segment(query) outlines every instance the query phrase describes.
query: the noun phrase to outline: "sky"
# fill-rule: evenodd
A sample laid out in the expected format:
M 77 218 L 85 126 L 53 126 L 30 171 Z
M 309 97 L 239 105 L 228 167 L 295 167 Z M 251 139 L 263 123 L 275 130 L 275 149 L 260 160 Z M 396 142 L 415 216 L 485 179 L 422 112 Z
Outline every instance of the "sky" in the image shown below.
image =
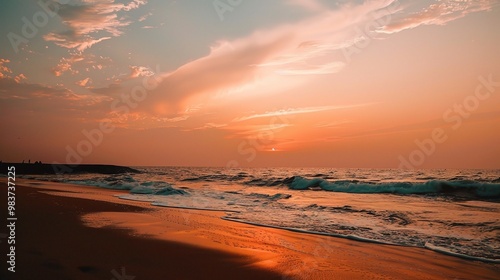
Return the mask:
M 182 1 L 126 0 L 0 1 L 0 130 L 0 159 L 5 162 L 36 161 L 73 164 L 96 163 L 143 166 L 306 167 L 360 168 L 500 168 L 500 23 L 500 4 L 494 0 L 369 0 L 363 1 L 289 0 L 186 0 Z

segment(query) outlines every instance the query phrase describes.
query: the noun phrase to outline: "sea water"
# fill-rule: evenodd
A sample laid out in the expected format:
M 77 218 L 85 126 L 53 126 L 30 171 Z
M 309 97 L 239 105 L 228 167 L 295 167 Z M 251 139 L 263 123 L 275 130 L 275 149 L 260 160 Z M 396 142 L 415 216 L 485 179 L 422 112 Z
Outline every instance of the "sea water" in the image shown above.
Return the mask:
M 413 170 L 377 169 L 292 168 L 242 168 L 238 169 L 179 167 L 137 167 L 142 173 L 113 175 L 81 174 L 58 176 L 33 176 L 29 178 L 125 190 L 129 192 L 119 198 L 150 202 L 159 207 L 174 207 L 226 211 L 224 219 L 240 222 L 304 232 L 348 238 L 363 241 L 406 246 L 422 247 L 457 256 L 491 262 L 500 262 L 500 170 Z

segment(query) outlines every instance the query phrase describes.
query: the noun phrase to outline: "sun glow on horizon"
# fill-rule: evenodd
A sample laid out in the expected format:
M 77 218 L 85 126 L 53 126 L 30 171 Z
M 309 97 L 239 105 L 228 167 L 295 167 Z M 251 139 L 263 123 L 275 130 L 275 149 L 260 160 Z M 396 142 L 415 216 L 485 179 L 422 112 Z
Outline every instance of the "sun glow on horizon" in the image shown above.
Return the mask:
M 228 166 L 235 162 L 240 166 L 281 166 L 398 167 L 400 157 L 419 159 L 417 168 L 452 167 L 500 168 L 499 130 L 500 114 L 500 99 L 497 94 L 489 94 L 488 98 L 473 100 L 478 87 L 482 86 L 481 93 L 496 93 L 500 76 L 498 45 L 500 36 L 492 27 L 500 23 L 500 10 L 497 1 L 408 1 L 378 0 L 347 4 L 343 1 L 250 1 L 223 15 L 223 21 L 212 5 L 181 1 L 168 2 L 111 0 L 104 3 L 92 1 L 62 5 L 57 17 L 51 17 L 31 38 L 23 40 L 23 16 L 29 20 L 41 8 L 35 4 L 4 3 L 1 31 L 4 36 L 0 58 L 0 109 L 3 114 L 2 127 L 10 133 L 0 140 L 1 160 L 18 161 L 29 156 L 47 162 L 67 162 L 68 149 L 76 151 L 88 142 L 92 148 L 82 156 L 82 162 L 133 165 L 158 165 Z M 447 139 L 440 144 L 432 139 L 435 129 L 443 129 Z M 431 154 L 417 143 L 428 143 L 435 142 Z M 37 146 L 25 139 L 39 139 Z

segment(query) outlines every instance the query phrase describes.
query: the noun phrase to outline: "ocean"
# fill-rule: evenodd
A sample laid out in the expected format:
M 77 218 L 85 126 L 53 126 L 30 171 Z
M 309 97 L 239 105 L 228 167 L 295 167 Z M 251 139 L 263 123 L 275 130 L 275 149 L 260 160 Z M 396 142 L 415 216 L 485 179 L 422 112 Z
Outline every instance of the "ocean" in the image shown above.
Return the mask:
M 150 202 L 159 207 L 169 207 L 226 211 L 223 219 L 314 234 L 326 235 L 376 243 L 420 247 L 464 258 L 500 263 L 500 170 L 425 170 L 369 169 L 301 168 L 236 168 L 232 169 L 200 167 L 134 167 L 143 173 L 111 175 L 91 174 L 23 176 L 24 178 L 84 185 L 113 189 L 127 190 L 128 194 L 118 195 L 122 199 Z M 183 218 L 189 221 L 189 210 Z

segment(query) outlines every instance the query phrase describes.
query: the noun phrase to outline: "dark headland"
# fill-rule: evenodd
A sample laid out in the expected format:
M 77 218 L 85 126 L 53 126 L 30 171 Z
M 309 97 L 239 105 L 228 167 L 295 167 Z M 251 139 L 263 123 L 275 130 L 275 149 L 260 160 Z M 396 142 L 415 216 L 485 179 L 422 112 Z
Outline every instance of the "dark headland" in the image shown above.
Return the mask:
M 134 173 L 140 173 L 140 171 L 129 167 L 112 165 L 94 164 L 81 164 L 77 165 L 57 164 L 33 163 L 5 163 L 1 162 L 0 165 L 0 174 L 7 174 L 9 167 L 14 166 L 17 174 L 37 175 L 44 174 L 75 174 L 88 173 L 111 174 Z

